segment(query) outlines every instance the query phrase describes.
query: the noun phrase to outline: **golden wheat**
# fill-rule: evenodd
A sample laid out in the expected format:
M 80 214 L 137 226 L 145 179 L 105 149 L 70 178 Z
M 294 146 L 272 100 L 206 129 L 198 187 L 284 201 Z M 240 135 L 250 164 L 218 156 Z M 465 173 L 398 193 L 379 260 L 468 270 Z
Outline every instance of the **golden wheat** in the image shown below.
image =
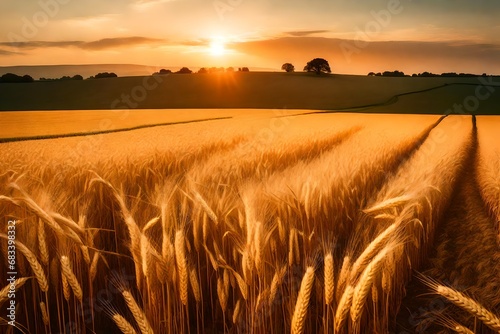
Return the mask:
M 325 296 L 325 305 L 329 305 L 333 302 L 335 285 L 334 276 L 334 263 L 333 256 L 330 251 L 324 258 L 324 274 Z
M 446 298 L 454 304 L 473 315 L 482 321 L 482 322 L 493 330 L 500 332 L 500 318 L 496 316 L 490 311 L 485 308 L 477 302 L 458 291 L 448 287 L 441 285 L 437 284 L 432 286 L 437 293 Z
M 314 271 L 314 267 L 307 267 L 306 271 L 302 280 L 292 319 L 291 326 L 291 332 L 297 334 L 303 333 L 305 328 L 305 323 L 312 289 L 315 277 Z
M 139 306 L 131 293 L 127 290 L 123 290 L 122 295 L 129 309 L 133 315 L 140 329 L 143 334 L 155 334 L 149 323 L 143 310 Z
M 113 320 L 123 334 L 136 334 L 136 332 L 135 330 L 129 322 L 122 316 L 118 314 L 114 314 L 112 317 Z
M 16 245 L 16 249 L 20 251 L 24 256 L 27 260 L 30 265 L 33 272 L 40 288 L 43 292 L 47 292 L 49 288 L 48 282 L 44 271 L 41 265 L 38 261 L 36 257 L 24 244 L 17 240 L 15 244 Z M 8 240 L 8 236 L 0 232 L 0 237 Z
M 9 299 L 9 293 L 12 291 L 11 288 L 13 286 L 15 287 L 15 291 L 23 286 L 30 278 L 31 277 L 20 277 L 22 278 L 15 279 L 13 283 L 10 283 L 0 290 L 0 306 L 6 301 Z
M 73 292 L 75 296 L 78 300 L 82 301 L 83 295 L 83 293 L 80 285 L 77 278 L 76 277 L 73 272 L 70 261 L 68 257 L 63 255 L 60 259 L 61 267 L 63 276 L 65 277 Z

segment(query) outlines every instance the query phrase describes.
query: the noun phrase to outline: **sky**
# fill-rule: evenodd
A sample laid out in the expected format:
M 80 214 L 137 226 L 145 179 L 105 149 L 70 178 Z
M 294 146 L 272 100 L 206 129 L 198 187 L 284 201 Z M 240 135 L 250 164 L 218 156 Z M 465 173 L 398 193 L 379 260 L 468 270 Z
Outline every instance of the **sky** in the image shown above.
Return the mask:
M 138 64 L 156 67 L 209 67 L 213 66 L 263 68 L 279 71 L 283 63 L 290 62 L 300 71 L 310 59 L 319 57 L 328 60 L 334 73 L 366 74 L 371 71 L 400 70 L 408 74 L 428 71 L 436 73 L 457 72 L 500 74 L 500 1 L 492 0 L 238 0 L 1 0 L 0 5 L 0 66 L 76 64 Z

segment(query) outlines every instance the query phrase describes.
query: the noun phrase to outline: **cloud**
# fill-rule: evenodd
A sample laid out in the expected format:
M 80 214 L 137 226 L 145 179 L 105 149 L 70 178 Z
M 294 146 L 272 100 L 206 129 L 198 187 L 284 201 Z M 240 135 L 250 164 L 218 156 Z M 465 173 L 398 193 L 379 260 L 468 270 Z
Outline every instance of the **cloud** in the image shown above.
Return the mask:
M 330 31 L 328 30 L 306 30 L 304 31 L 297 31 L 285 32 L 286 35 L 296 37 L 303 37 L 312 35 L 317 34 L 326 33 Z
M 160 39 L 141 37 L 125 37 L 123 38 L 109 38 L 91 42 L 87 42 L 80 45 L 80 47 L 84 49 L 97 50 L 107 49 L 121 47 L 137 45 L 152 44 L 156 45 L 164 41 Z
M 327 59 L 337 73 L 362 73 L 371 71 L 400 70 L 410 73 L 429 71 L 440 73 L 448 71 L 482 73 L 500 73 L 500 44 L 476 43 L 468 41 L 446 41 L 434 42 L 412 41 L 379 41 L 369 42 L 335 38 L 315 37 L 280 37 L 262 40 L 232 43 L 231 48 L 249 56 L 258 57 L 263 60 L 271 61 L 279 65 L 286 61 L 304 64 L 311 59 L 318 57 Z
M 35 41 L 11 43 L 9 42 L 0 42 L 0 46 L 31 50 L 29 49 L 50 48 L 65 48 L 74 47 L 86 50 L 101 50 L 112 49 L 130 46 L 145 45 L 145 44 L 154 45 L 160 44 L 165 41 L 159 39 L 133 36 L 135 37 L 109 38 L 89 42 L 79 41 Z
M 0 49 L 0 56 L 6 56 L 19 55 L 23 53 L 11 51 Z
M 180 1 L 178 0 L 136 0 L 132 5 L 133 8 L 141 11 L 142 10 L 147 9 L 156 5 L 169 2 Z

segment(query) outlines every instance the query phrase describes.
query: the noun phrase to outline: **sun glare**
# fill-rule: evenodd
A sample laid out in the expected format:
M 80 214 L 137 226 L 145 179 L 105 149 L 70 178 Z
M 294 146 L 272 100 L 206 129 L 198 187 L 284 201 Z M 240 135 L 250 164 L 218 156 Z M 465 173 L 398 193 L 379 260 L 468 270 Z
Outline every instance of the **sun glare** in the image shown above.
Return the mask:
M 219 38 L 213 38 L 210 44 L 210 54 L 214 56 L 221 56 L 225 54 L 226 54 L 225 44 L 223 39 Z

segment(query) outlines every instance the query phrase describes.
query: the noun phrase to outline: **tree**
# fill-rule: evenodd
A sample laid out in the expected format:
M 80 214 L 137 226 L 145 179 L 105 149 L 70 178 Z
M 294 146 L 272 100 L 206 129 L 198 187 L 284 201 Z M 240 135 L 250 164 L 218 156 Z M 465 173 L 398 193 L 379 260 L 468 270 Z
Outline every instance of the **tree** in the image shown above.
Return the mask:
M 208 70 L 204 67 L 203 67 L 199 69 L 197 73 L 204 74 L 208 73 Z
M 304 67 L 304 71 L 310 72 L 314 72 L 319 75 L 323 72 L 326 73 L 331 73 L 331 70 L 328 61 L 322 58 L 316 58 L 307 63 L 308 64 Z
M 234 72 L 234 68 L 232 67 L 228 67 L 226 70 L 226 72 Z
M 6 73 L 0 77 L 0 82 L 11 83 L 16 83 L 33 82 L 34 80 L 31 76 L 27 75 L 21 76 L 11 73 Z
M 114 78 L 118 76 L 114 73 L 102 72 L 104 73 L 99 73 L 92 78 L 96 79 L 109 78 Z
M 243 67 L 238 69 L 240 70 L 238 71 L 245 72 L 249 72 L 249 68 L 247 67 Z
M 286 63 L 282 65 L 281 69 L 286 71 L 287 72 L 294 72 L 295 68 L 293 64 L 289 63 Z
M 83 77 L 82 76 L 77 74 L 78 75 L 74 75 L 72 78 L 72 80 L 83 80 Z
M 405 76 L 404 72 L 396 70 L 394 71 L 384 71 L 382 74 L 382 76 L 389 77 L 403 77 Z
M 183 67 L 178 71 L 175 73 L 184 74 L 191 74 L 192 72 L 189 68 L 185 67 Z

